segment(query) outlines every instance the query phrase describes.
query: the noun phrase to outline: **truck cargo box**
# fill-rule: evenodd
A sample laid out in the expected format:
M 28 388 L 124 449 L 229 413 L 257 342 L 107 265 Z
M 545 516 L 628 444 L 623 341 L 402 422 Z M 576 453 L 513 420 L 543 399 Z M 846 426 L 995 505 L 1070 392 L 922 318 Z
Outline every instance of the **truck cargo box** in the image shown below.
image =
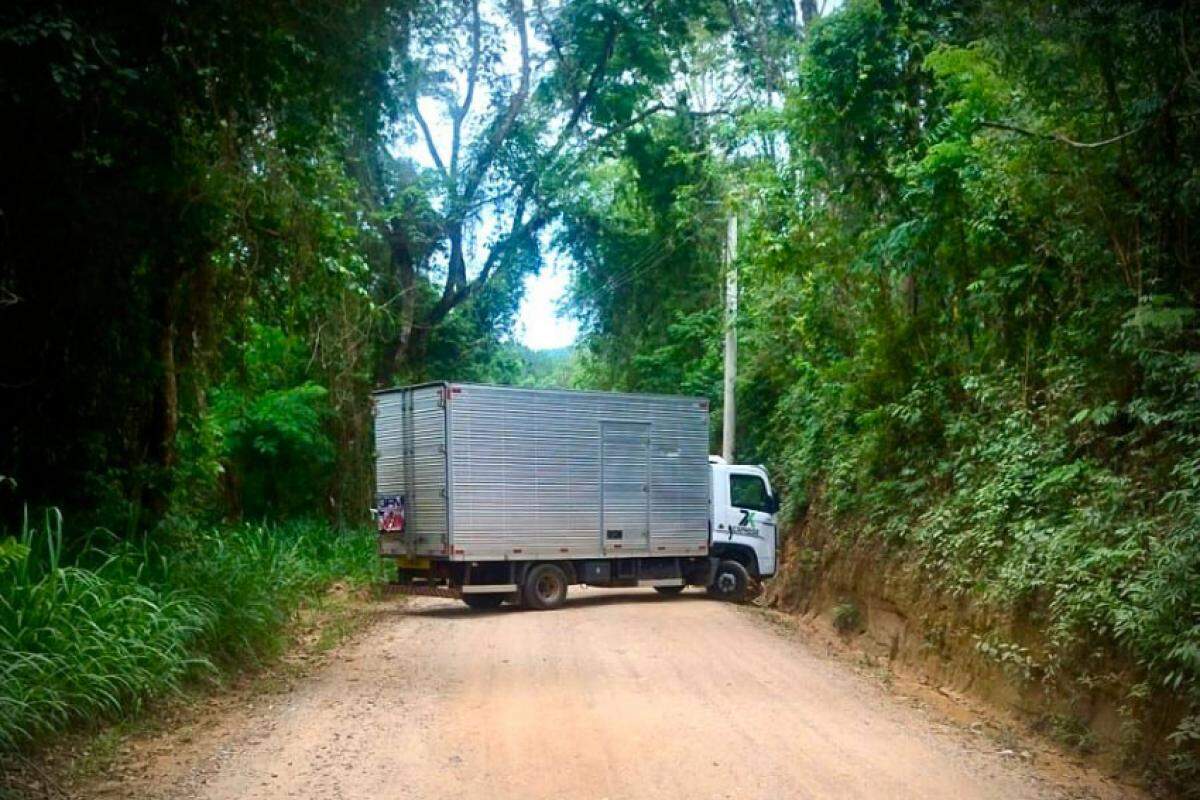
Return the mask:
M 520 388 L 454 383 L 431 383 L 376 392 L 376 502 L 383 515 L 382 555 L 444 558 L 459 561 L 603 558 L 704 555 L 709 543 L 708 403 L 702 398 Z

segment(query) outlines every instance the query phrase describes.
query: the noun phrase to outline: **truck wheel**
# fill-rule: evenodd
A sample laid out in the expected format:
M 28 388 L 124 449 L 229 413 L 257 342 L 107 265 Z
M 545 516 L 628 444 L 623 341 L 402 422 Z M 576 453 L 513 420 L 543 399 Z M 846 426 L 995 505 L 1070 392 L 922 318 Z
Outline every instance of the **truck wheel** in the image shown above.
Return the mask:
M 721 560 L 718 565 L 712 583 L 707 589 L 708 593 L 715 598 L 736 602 L 740 602 L 745 599 L 750 583 L 750 576 L 746 568 L 738 562 L 730 560 Z
M 463 594 L 461 600 L 470 608 L 476 610 L 486 610 L 495 609 L 501 606 L 505 598 L 505 594 Z
M 677 586 L 658 586 L 654 587 L 655 591 L 661 594 L 671 596 L 679 595 L 686 587 L 682 585 Z
M 560 607 L 565 600 L 568 586 L 567 577 L 563 570 L 554 564 L 541 564 L 528 571 L 524 585 L 524 598 L 526 606 L 538 610 L 546 610 Z

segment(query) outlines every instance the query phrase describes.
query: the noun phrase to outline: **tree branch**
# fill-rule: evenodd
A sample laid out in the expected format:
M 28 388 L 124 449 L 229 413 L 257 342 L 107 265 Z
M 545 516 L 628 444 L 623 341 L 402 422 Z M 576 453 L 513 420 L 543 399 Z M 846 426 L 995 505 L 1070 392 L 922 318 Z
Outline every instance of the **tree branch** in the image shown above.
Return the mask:
M 587 142 L 584 151 L 592 150 L 606 143 L 613 138 L 636 126 L 652 116 L 663 111 L 671 111 L 677 114 L 686 114 L 697 117 L 720 116 L 718 115 L 736 116 L 735 112 L 724 109 L 715 109 L 707 111 L 695 111 L 676 105 L 670 105 L 662 103 L 655 103 L 629 119 L 625 122 L 605 129 L 601 135 Z M 567 164 L 560 172 L 568 172 L 578 166 L 586 156 L 582 153 Z M 523 186 L 524 189 L 531 188 Z
M 445 166 L 438 152 L 429 127 L 418 107 L 418 98 L 415 93 L 410 96 L 410 102 L 412 113 L 423 133 L 427 149 L 440 173 L 449 180 L 449 175 Z
M 756 18 L 752 26 L 747 26 L 746 22 L 737 6 L 736 0 L 724 0 L 732 27 L 743 39 L 752 50 L 756 51 L 761 63 L 768 93 L 774 93 L 778 87 L 784 84 L 781 72 L 770 53 L 769 40 L 762 30 Z
M 437 304 L 430 311 L 422 322 L 422 327 L 428 329 L 433 328 L 443 320 L 451 310 L 467 300 L 474 294 L 481 290 L 503 259 L 522 241 L 536 233 L 550 219 L 547 210 L 540 209 L 528 220 L 523 222 L 525 203 L 524 198 L 518 198 L 512 225 L 508 233 L 499 241 L 492 246 L 479 274 L 469 282 L 450 290 L 449 285 Z
M 1116 143 L 1135 135 L 1146 129 L 1169 113 L 1177 98 L 1182 86 L 1182 81 L 1175 84 L 1164 99 L 1160 108 L 1155 114 L 1136 127 L 1106 139 L 1092 142 L 1083 142 L 1077 141 L 1059 132 L 1046 133 L 1032 130 L 1008 123 L 989 120 L 977 120 L 979 126 L 1016 133 L 1024 136 L 1057 142 L 1072 147 L 1082 149 L 1095 149 Z
M 544 4 L 542 0 L 534 0 L 535 9 L 538 16 L 546 30 L 546 35 L 559 62 L 561 63 L 565 60 L 562 49 L 561 39 L 555 32 L 545 13 Z
M 479 273 L 468 288 L 469 292 L 474 292 L 481 288 L 486 282 L 502 256 L 506 255 L 519 241 L 527 236 L 539 225 L 544 214 L 540 210 L 527 222 L 523 222 L 526 200 L 522 197 L 517 199 L 512 226 L 506 237 L 492 247 Z
M 1120 141 L 1136 134 L 1147 128 L 1155 120 L 1149 120 L 1134 128 L 1109 138 L 1103 140 L 1091 142 L 1082 142 L 1074 140 L 1059 132 L 1048 133 L 1035 131 L 1011 124 L 1002 122 L 986 120 L 979 120 L 978 125 L 984 127 L 1016 133 L 1024 136 L 1057 142 L 1071 147 L 1083 149 L 1093 149 L 1103 147 Z
M 815 0 L 800 0 L 799 4 L 801 20 L 804 28 L 807 31 L 820 15 L 821 13 L 817 8 Z
M 482 150 L 479 155 L 464 186 L 464 190 L 457 200 L 462 203 L 469 203 L 473 198 L 495 158 L 501 146 L 511 132 L 514 125 L 529 96 L 531 73 L 528 36 L 523 0 L 510 0 L 510 8 L 519 39 L 521 62 L 519 87 L 511 98 L 503 116 L 493 127 Z
M 457 176 L 461 139 L 461 129 L 473 102 L 481 54 L 481 21 L 478 0 L 472 0 L 472 20 L 471 39 L 472 53 L 467 76 L 467 87 L 462 105 L 452 111 L 453 126 L 452 135 L 452 148 L 449 171 L 451 179 Z
M 569 118 L 556 141 L 548 152 L 546 162 L 552 161 L 558 154 L 576 128 L 587 108 L 594 99 L 605 70 L 614 50 L 618 26 L 615 20 L 610 23 L 600 57 L 594 65 L 584 92 L 577 96 Z
M 480 200 L 476 199 L 488 175 L 520 120 L 531 93 L 531 62 L 528 27 L 523 0 L 506 0 L 520 46 L 520 77 L 502 112 L 492 121 L 464 173 L 464 180 L 457 180 L 462 121 L 466 118 L 477 81 L 477 52 L 473 49 L 466 96 L 461 106 L 450 105 L 455 131 L 449 173 L 433 146 L 431 134 L 413 100 L 412 106 L 435 162 L 447 179 L 449 196 L 442 230 L 450 242 L 448 274 L 439 299 L 415 327 L 425 332 L 435 328 L 455 308 L 483 289 L 489 279 L 508 265 L 514 253 L 552 219 L 547 205 L 538 204 L 530 219 L 525 219 L 525 210 L 534 205 L 539 182 L 554 171 L 561 152 L 576 135 L 600 91 L 624 18 L 610 13 L 600 52 L 588 75 L 585 87 L 573 93 L 568 114 L 553 146 L 538 159 L 539 165 L 530 170 L 509 189 Z M 466 280 L 463 227 L 481 205 L 503 200 L 510 197 L 514 208 L 510 229 L 491 245 L 476 277 Z M 592 144 L 602 143 L 668 107 L 657 103 L 594 138 Z M 479 19 L 476 5 L 472 6 L 472 48 L 477 48 Z M 565 64 L 563 51 L 553 34 L 548 32 L 555 55 Z M 541 3 L 535 0 L 535 11 L 550 31 Z M 640 10 L 643 16 L 653 9 L 653 0 L 647 0 Z M 556 166 L 572 169 L 568 158 Z

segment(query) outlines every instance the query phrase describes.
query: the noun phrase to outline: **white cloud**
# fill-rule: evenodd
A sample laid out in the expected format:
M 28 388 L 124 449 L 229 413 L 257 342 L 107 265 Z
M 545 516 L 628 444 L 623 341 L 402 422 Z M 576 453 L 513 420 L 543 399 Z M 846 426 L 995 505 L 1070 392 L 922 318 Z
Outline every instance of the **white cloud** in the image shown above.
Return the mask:
M 557 309 L 567 290 L 570 278 L 569 270 L 552 256 L 538 274 L 526 276 L 524 283 L 524 295 L 518 312 L 517 327 L 517 338 L 526 346 L 532 349 L 546 349 L 562 347 L 575 343 L 578 333 L 578 324 L 576 320 L 559 316 Z

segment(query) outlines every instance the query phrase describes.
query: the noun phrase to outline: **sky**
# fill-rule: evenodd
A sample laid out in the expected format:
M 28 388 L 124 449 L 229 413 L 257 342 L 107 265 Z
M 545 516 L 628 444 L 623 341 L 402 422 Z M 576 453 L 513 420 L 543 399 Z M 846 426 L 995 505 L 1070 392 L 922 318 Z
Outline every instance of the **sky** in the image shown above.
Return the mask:
M 571 317 L 559 317 L 557 310 L 569 286 L 570 275 L 567 267 L 551 257 L 538 274 L 526 276 L 525 291 L 518 313 L 516 335 L 519 341 L 526 346 L 535 350 L 565 347 L 574 343 L 578 334 L 578 322 Z

